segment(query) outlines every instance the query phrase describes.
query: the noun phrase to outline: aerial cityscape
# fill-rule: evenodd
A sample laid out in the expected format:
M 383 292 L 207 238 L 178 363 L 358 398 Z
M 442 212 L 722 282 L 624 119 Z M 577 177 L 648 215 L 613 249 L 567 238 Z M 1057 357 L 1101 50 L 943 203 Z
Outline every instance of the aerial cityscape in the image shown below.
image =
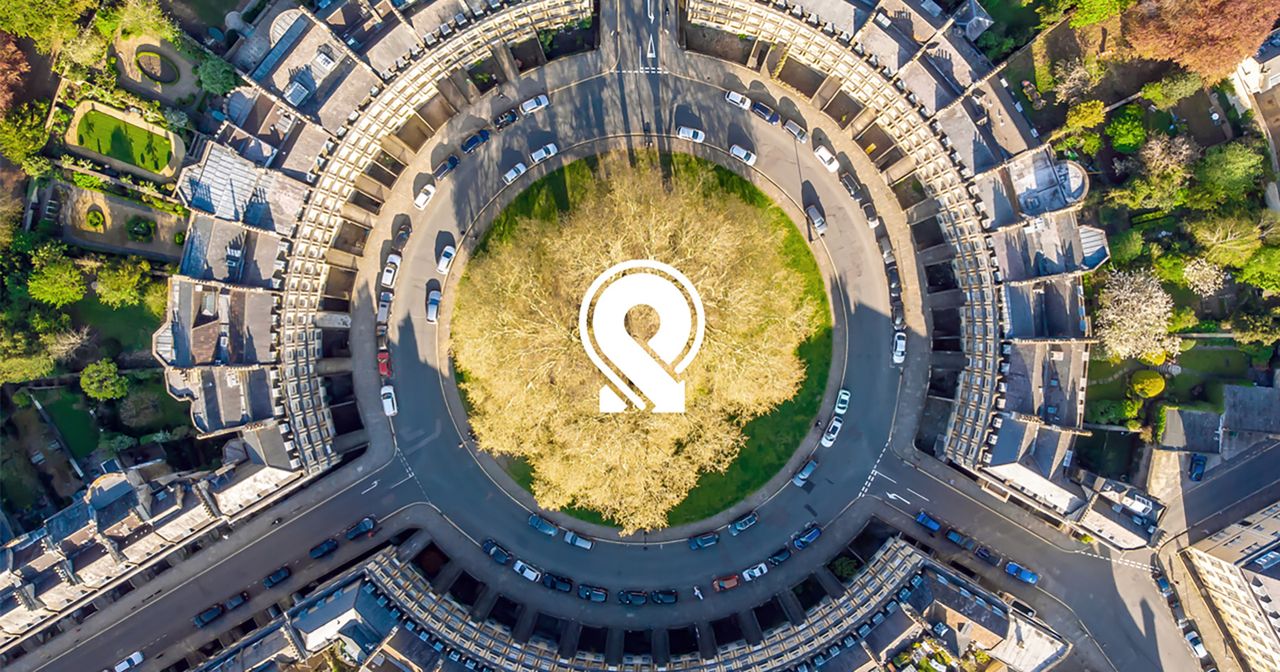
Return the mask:
M 7 672 L 417 672 L 597 671 L 810 672 L 1280 672 L 1280 0 L 35 0 L 0 4 L 0 670 Z

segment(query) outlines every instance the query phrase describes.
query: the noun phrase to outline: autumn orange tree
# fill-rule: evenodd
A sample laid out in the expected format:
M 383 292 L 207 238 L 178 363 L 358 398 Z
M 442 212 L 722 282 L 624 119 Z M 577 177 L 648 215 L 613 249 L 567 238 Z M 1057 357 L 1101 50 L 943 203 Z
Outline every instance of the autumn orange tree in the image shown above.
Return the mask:
M 1135 50 L 1144 57 L 1161 60 L 1171 60 L 1200 75 L 1208 82 L 1215 82 L 1228 75 L 1246 57 L 1256 52 L 1280 15 L 1280 4 L 1274 0 L 1141 0 L 1124 14 L 1124 34 Z
M 451 352 L 471 408 L 470 419 L 481 449 L 525 460 L 533 467 L 533 492 L 540 506 L 553 509 L 575 506 L 596 510 L 628 531 L 665 527 L 667 513 L 687 496 L 702 473 L 727 469 L 744 443 L 743 425 L 794 396 L 807 374 L 796 348 L 816 331 L 826 306 L 805 291 L 806 276 L 788 264 L 786 242 L 799 243 L 792 224 L 776 207 L 755 207 L 718 186 L 715 174 L 704 164 L 690 163 L 665 180 L 655 156 L 642 154 L 633 161 L 621 156 L 604 157 L 589 185 L 567 213 L 546 219 L 524 218 L 470 262 L 461 281 L 451 328 Z M 686 386 L 686 413 L 658 414 L 637 410 L 607 414 L 599 412 L 599 393 L 606 380 L 590 361 L 579 339 L 578 310 L 586 290 L 601 272 L 620 262 L 637 258 L 663 261 L 685 273 L 699 293 L 706 312 L 705 342 L 682 378 Z M 657 316 L 645 306 L 628 314 L 627 329 L 642 344 L 657 330 Z
M 14 95 L 21 86 L 24 77 L 29 70 L 29 65 L 26 56 L 18 47 L 13 37 L 5 33 L 0 32 L 0 114 L 4 113 L 12 106 Z

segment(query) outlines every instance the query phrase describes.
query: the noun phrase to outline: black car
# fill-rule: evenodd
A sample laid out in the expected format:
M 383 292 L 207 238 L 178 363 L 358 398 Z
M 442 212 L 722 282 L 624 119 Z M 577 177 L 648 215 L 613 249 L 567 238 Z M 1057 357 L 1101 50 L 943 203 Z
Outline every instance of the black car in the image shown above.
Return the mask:
M 482 545 L 482 550 L 498 564 L 505 565 L 510 561 L 511 557 L 510 553 L 505 549 L 499 545 L 492 539 L 486 539 Z
M 607 601 L 608 593 L 606 589 L 585 584 L 579 584 L 577 593 L 580 598 L 591 602 L 602 603 Z
M 892 324 L 895 329 L 903 329 L 905 326 L 905 321 L 903 309 L 903 305 L 900 300 L 895 301 L 891 301 L 891 314 Z
M 500 131 L 513 124 L 519 119 L 519 114 L 516 108 L 513 107 L 494 118 L 493 123 L 496 129 Z
M 791 557 L 791 552 L 788 547 L 784 546 L 771 554 L 767 559 L 770 564 L 775 567 L 780 565 Z
M 482 129 L 462 141 L 461 147 L 462 151 L 467 154 L 473 153 L 482 145 L 490 139 L 490 133 L 486 130 Z
M 433 175 L 436 180 L 441 180 L 448 175 L 459 165 L 460 161 L 457 156 L 451 154 L 434 168 Z
M 632 606 L 640 606 L 646 604 L 647 600 L 647 592 L 640 590 L 623 590 L 618 593 L 617 598 L 620 604 Z
M 543 574 L 541 582 L 545 587 L 562 592 L 572 592 L 573 583 L 570 579 L 547 572 Z
M 395 235 L 392 241 L 392 250 L 396 252 L 403 251 L 408 242 L 410 236 L 412 232 L 412 225 L 408 222 L 402 222 L 398 227 Z
M 317 560 L 321 559 L 333 553 L 339 547 L 339 542 L 333 538 L 329 538 L 310 549 L 309 554 L 312 559 Z
M 692 550 L 697 550 L 709 547 L 718 543 L 719 539 L 719 534 L 713 531 L 704 534 L 689 538 L 688 543 Z
M 215 604 L 193 617 L 193 622 L 196 628 L 202 628 L 219 619 L 225 612 L 223 605 L 219 604 Z
M 249 601 L 249 593 L 246 591 L 232 596 L 232 597 L 225 601 L 223 605 L 226 611 L 229 612 L 241 607 Z
M 839 173 L 839 180 L 841 184 L 846 190 L 850 197 L 859 202 L 865 199 L 865 192 L 862 186 L 854 176 L 846 172 Z
M 346 530 L 345 535 L 349 541 L 353 541 L 361 537 L 369 537 L 373 536 L 377 528 L 377 522 L 375 518 L 370 516 L 366 516 Z
M 986 547 L 979 547 L 975 553 L 976 557 L 993 566 L 999 566 L 1002 560 L 1000 556 Z
M 758 101 L 754 101 L 750 110 L 763 120 L 772 125 L 777 125 L 780 121 L 780 115 L 767 105 Z
M 263 588 L 270 589 L 288 579 L 291 575 L 291 570 L 286 566 L 282 566 L 262 580 Z
M 901 295 L 901 281 L 898 269 L 896 265 L 885 268 L 888 281 L 890 296 L 897 297 Z
M 650 591 L 649 596 L 650 600 L 655 604 L 669 605 L 678 603 L 678 594 L 676 590 L 672 589 Z

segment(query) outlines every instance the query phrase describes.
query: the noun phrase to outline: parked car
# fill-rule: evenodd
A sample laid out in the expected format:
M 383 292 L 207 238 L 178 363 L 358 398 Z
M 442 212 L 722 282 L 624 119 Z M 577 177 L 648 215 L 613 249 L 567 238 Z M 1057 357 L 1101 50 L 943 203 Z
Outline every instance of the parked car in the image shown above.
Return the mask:
M 728 529 L 732 536 L 736 536 L 753 526 L 758 522 L 759 518 L 756 512 L 752 511 L 729 524 Z
M 780 119 L 780 115 L 770 107 L 762 102 L 758 101 L 754 101 L 751 106 L 751 111 L 767 123 L 771 125 L 775 125 L 779 123 Z
M 144 658 L 141 652 L 136 651 L 127 657 L 119 662 L 112 668 L 112 672 L 124 672 L 137 666 L 143 662 Z
M 414 202 L 415 207 L 420 210 L 424 209 L 428 204 L 436 192 L 436 187 L 432 184 L 428 183 L 423 186 L 416 196 Z
M 592 550 L 594 543 L 592 540 L 567 529 L 564 534 L 564 542 L 585 550 Z
M 523 162 L 518 162 L 502 176 L 505 184 L 510 185 L 528 170 Z
M 811 522 L 799 532 L 792 536 L 792 546 L 797 550 L 802 550 L 816 541 L 821 536 L 821 528 L 817 523 Z
M 1005 572 L 1011 576 L 1021 581 L 1031 585 L 1037 584 L 1039 579 L 1038 574 L 1022 566 L 1015 562 L 1009 561 L 1005 567 Z
M 744 581 L 749 582 L 762 577 L 768 572 L 768 563 L 761 562 L 743 570 L 742 575 Z
M 552 157 L 558 153 L 558 146 L 554 143 L 549 143 L 529 154 L 531 163 L 535 165 Z
M 366 537 L 371 537 L 375 534 L 377 527 L 377 522 L 375 518 L 371 516 L 365 516 L 346 530 L 345 535 L 349 541 L 353 541 L 359 538 Z
M 500 114 L 493 119 L 493 124 L 496 129 L 500 131 L 514 124 L 519 118 L 519 114 L 516 108 L 511 108 Z
M 682 139 L 698 144 L 704 143 L 705 138 L 705 134 L 702 130 L 685 126 L 680 126 L 677 130 L 677 136 Z
M 840 172 L 838 178 L 841 184 L 845 189 L 850 197 L 857 202 L 861 202 L 866 197 L 864 189 L 861 184 L 852 174 L 845 172 Z
M 646 591 L 640 590 L 623 590 L 618 592 L 617 597 L 619 603 L 628 606 L 641 606 L 647 603 L 648 597 Z
M 243 591 L 234 595 L 223 603 L 224 610 L 228 612 L 232 611 L 248 603 L 250 596 L 247 591 Z
M 834 173 L 839 170 L 839 164 L 833 152 L 826 146 L 815 144 L 814 153 L 815 156 L 828 172 Z
M 381 285 L 388 289 L 394 289 L 402 257 L 396 253 L 392 253 L 388 255 L 384 269 L 381 276 Z
M 806 483 L 818 466 L 818 460 L 810 458 L 793 476 L 792 483 L 798 487 L 802 487 Z
M 380 391 L 380 397 L 384 413 L 388 417 L 392 417 L 398 414 L 398 409 L 397 401 L 393 386 L 389 385 L 384 385 Z
M 1173 594 L 1173 590 L 1168 578 L 1161 574 L 1156 574 L 1154 577 L 1156 585 L 1164 597 L 1168 598 Z
M 392 240 L 392 251 L 398 252 L 402 252 L 408 241 L 412 232 L 412 227 L 411 223 L 407 221 L 403 221 L 398 225 L 397 230 Z
M 542 572 L 537 568 L 524 562 L 523 560 L 516 560 L 512 567 L 514 572 L 531 582 L 540 582 L 542 577 Z
M 1028 605 L 1016 599 L 1010 599 L 1009 603 L 1012 608 L 1030 618 L 1034 618 L 1036 615 L 1036 610 Z
M 542 582 L 543 586 L 556 591 L 568 593 L 572 591 L 573 586 L 573 582 L 566 577 L 549 573 L 543 573 Z
M 389 348 L 389 338 L 387 325 L 384 323 L 375 325 L 376 344 L 378 348 L 384 350 Z
M 959 546 L 966 551 L 973 552 L 977 545 L 976 540 L 967 536 L 952 528 L 946 532 L 945 537 L 947 540 Z
M 688 541 L 689 547 L 693 550 L 698 550 L 712 546 L 718 543 L 719 539 L 718 533 L 712 531 L 689 538 Z
M 531 514 L 528 520 L 529 526 L 541 533 L 553 537 L 559 536 L 560 528 L 544 518 L 537 514 Z
M 460 161 L 456 155 L 451 154 L 439 163 L 433 170 L 433 176 L 436 181 L 440 181 L 447 176 L 459 165 Z
M 490 139 L 490 132 L 484 129 L 482 129 L 468 137 L 462 142 L 460 147 L 464 153 L 471 154 Z
M 905 328 L 905 318 L 903 305 L 900 300 L 896 301 L 891 301 L 891 321 L 892 325 L 895 330 L 901 330 Z
M 500 565 L 505 565 L 510 561 L 511 557 L 510 553 L 493 539 L 486 539 L 482 544 L 482 550 L 495 562 Z
M 202 628 L 212 623 L 221 617 L 224 613 L 224 607 L 220 604 L 214 604 L 198 614 L 192 619 L 195 627 Z
M 579 584 L 577 593 L 580 598 L 591 602 L 602 603 L 607 601 L 608 593 L 606 589 L 600 587 L 592 586 L 585 584 Z
M 319 544 L 311 548 L 309 552 L 310 557 L 314 560 L 319 560 L 333 553 L 339 547 L 339 542 L 332 538 L 328 538 Z
M 388 350 L 378 350 L 376 359 L 379 375 L 384 378 L 390 378 L 392 374 L 390 354 Z
M 808 139 L 807 131 L 803 128 L 794 120 L 788 119 L 783 123 L 783 128 L 793 135 L 796 141 L 802 144 L 806 143 Z
M 389 313 L 391 302 L 393 298 L 393 293 L 388 291 L 382 291 L 379 295 L 379 300 L 375 317 L 375 322 L 380 325 L 385 325 L 389 318 Z
M 544 94 L 540 94 L 521 103 L 520 108 L 520 113 L 527 116 L 545 108 L 549 105 L 549 98 Z
M 722 592 L 731 590 L 741 585 L 741 580 L 739 574 L 734 574 L 717 578 L 713 581 L 712 585 L 714 592 Z
M 896 259 L 894 255 L 892 244 L 887 235 L 877 236 L 877 243 L 882 255 L 882 258 L 886 266 L 896 265 Z
M 1191 630 L 1185 634 L 1185 638 L 1192 651 L 1200 658 L 1204 658 L 1208 657 L 1208 653 L 1203 644 L 1202 640 L 1197 631 Z
M 767 559 L 768 562 L 775 567 L 780 565 L 791 557 L 791 551 L 786 545 L 770 554 Z
M 877 211 L 873 203 L 869 199 L 861 202 L 861 208 L 866 219 L 869 227 L 873 229 L 877 227 L 880 222 Z
M 851 397 L 851 392 L 847 389 L 840 389 L 834 406 L 834 413 L 837 415 L 843 415 L 848 409 Z
M 808 220 L 813 227 L 815 232 L 821 235 L 825 234 L 827 228 L 827 224 L 823 215 L 819 209 L 814 205 L 810 205 L 806 207 L 806 216 Z
M 456 248 L 452 245 L 447 245 L 441 250 L 437 265 L 437 272 L 443 275 L 447 275 L 450 269 L 456 255 Z
M 887 266 L 886 271 L 886 275 L 890 297 L 897 298 L 901 296 L 901 277 L 896 264 Z
M 753 166 L 757 159 L 756 154 L 736 144 L 731 146 L 730 151 L 731 155 L 749 166 Z
M 905 363 L 905 355 L 907 343 L 904 331 L 896 331 L 893 338 L 892 360 L 894 365 L 899 365 Z
M 438 320 L 438 315 L 442 297 L 442 293 L 438 290 L 431 290 L 428 294 L 426 301 L 426 318 L 429 323 L 436 323 Z
M 649 596 L 651 601 L 655 604 L 669 605 L 678 603 L 678 594 L 676 590 L 672 589 L 664 589 L 658 590 L 650 591 Z
M 932 533 L 940 531 L 941 527 L 940 523 L 932 518 L 928 513 L 922 510 L 915 519 L 916 522 L 926 528 Z
M 291 575 L 291 570 L 286 566 L 282 566 L 262 579 L 262 584 L 265 589 L 270 589 L 288 579 Z
M 997 567 L 1001 565 L 1002 559 L 998 554 L 986 547 L 979 547 L 975 552 L 975 556 L 982 560 L 988 564 Z
M 751 108 L 752 102 L 747 96 L 733 91 L 727 91 L 725 97 L 726 101 L 730 104 L 743 110 L 748 110 Z
M 1190 459 L 1189 472 L 1188 474 L 1191 481 L 1198 482 L 1202 480 L 1204 475 L 1207 459 L 1203 454 L 1193 454 Z
M 829 447 L 833 446 L 838 437 L 843 424 L 843 420 L 841 416 L 837 415 L 830 420 L 829 424 L 820 441 L 822 447 Z

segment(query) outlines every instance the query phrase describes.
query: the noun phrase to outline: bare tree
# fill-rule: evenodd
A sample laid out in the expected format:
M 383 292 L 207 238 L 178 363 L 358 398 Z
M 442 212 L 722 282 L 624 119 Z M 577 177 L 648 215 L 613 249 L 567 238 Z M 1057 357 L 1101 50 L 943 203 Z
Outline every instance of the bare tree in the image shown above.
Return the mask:
M 1128 359 L 1146 355 L 1150 356 L 1177 351 L 1178 339 L 1167 333 L 1173 310 L 1173 300 L 1162 287 L 1159 280 L 1148 270 L 1143 270 L 1113 272 L 1107 279 L 1099 297 L 1100 307 L 1097 315 L 1099 335 L 1106 354 L 1113 359 Z
M 86 325 L 55 334 L 49 340 L 48 353 L 55 361 L 65 362 L 73 358 L 77 352 L 92 340 L 90 329 Z
M 1074 57 L 1054 62 L 1053 67 L 1054 89 L 1057 96 L 1060 101 L 1069 105 L 1081 102 L 1093 89 L 1101 79 L 1101 70 L 1097 68 L 1092 68 L 1080 58 Z
M 1195 258 L 1184 265 L 1184 277 L 1189 288 L 1202 297 L 1210 297 L 1220 291 L 1224 284 L 1225 276 L 1222 268 L 1204 258 Z
M 629 531 L 665 527 L 667 512 L 685 498 L 703 472 L 724 470 L 735 459 L 745 439 L 741 425 L 793 396 L 806 375 L 795 349 L 815 330 L 821 306 L 803 290 L 804 277 L 788 265 L 783 249 L 787 223 L 718 189 L 713 200 L 705 195 L 713 183 L 705 172 L 664 183 L 657 162 L 642 155 L 634 168 L 621 157 L 605 157 L 599 170 L 609 179 L 593 183 L 571 212 L 554 222 L 526 219 L 511 236 L 470 262 L 460 285 L 451 331 L 455 365 L 466 374 L 462 387 L 472 405 L 471 423 L 484 450 L 526 459 L 533 467 L 533 491 L 541 506 L 557 509 L 576 504 L 599 511 Z M 578 310 L 585 291 L 598 274 L 616 263 L 637 258 L 658 259 L 682 271 L 699 291 L 707 316 L 703 348 L 683 375 L 687 393 L 685 413 L 663 414 L 635 411 L 602 415 L 598 408 L 599 393 L 606 380 L 587 358 L 578 334 Z M 628 331 L 642 344 L 658 325 L 653 311 L 636 309 L 629 316 Z

